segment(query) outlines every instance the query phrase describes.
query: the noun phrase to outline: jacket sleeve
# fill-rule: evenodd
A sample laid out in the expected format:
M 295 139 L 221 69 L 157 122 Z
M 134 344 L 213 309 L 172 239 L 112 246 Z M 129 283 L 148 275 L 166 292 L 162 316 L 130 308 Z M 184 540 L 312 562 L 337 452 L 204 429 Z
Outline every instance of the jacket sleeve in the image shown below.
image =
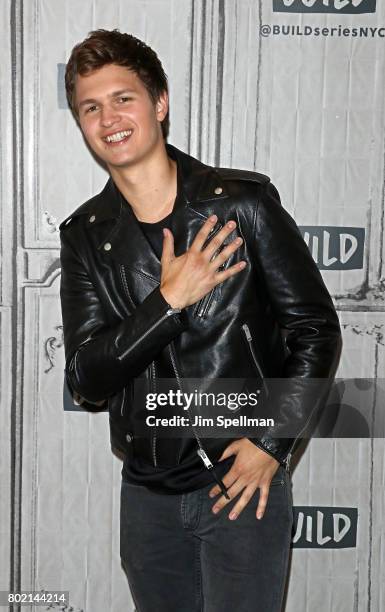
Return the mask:
M 274 402 L 274 410 L 278 417 L 275 427 L 267 430 L 261 438 L 250 439 L 255 444 L 275 457 L 281 463 L 288 462 L 295 443 L 324 406 L 337 369 L 342 344 L 339 321 L 331 298 L 326 288 L 319 271 L 294 221 L 281 205 L 279 195 L 273 184 L 269 182 L 261 188 L 253 223 L 251 242 L 255 263 L 266 289 L 275 318 L 284 332 L 288 355 L 285 360 L 281 377 L 290 380 L 283 385 L 277 385 L 279 389 L 272 393 L 268 401 Z
M 88 401 L 97 402 L 105 399 L 125 387 L 130 378 L 140 375 L 154 359 L 160 351 L 187 327 L 187 318 L 185 312 L 170 307 L 163 297 L 158 287 L 152 291 L 130 316 L 112 327 L 107 320 L 97 292 L 78 250 L 71 243 L 67 228 L 61 232 L 61 284 L 60 289 L 66 362 L 66 377 L 70 388 Z

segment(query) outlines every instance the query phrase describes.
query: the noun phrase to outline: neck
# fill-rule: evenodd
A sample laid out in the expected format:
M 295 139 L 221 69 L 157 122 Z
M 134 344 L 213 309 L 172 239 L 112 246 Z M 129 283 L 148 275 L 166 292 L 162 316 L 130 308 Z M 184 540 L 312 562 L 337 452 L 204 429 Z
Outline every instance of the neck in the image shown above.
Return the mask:
M 177 163 L 168 157 L 164 142 L 162 146 L 147 159 L 141 161 L 134 165 L 122 168 L 109 167 L 110 174 L 114 182 L 132 208 L 134 213 L 138 220 L 151 223 L 159 221 L 172 212 L 177 191 Z

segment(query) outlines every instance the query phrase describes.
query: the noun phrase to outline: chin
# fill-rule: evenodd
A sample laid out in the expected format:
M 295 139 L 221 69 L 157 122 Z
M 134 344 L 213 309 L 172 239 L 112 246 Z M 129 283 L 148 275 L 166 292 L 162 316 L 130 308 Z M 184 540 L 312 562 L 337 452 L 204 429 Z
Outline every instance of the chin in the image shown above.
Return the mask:
M 140 156 L 129 156 L 131 157 L 126 157 L 121 159 L 115 160 L 108 159 L 104 160 L 108 167 L 113 168 L 121 168 L 128 167 L 133 165 L 141 159 Z

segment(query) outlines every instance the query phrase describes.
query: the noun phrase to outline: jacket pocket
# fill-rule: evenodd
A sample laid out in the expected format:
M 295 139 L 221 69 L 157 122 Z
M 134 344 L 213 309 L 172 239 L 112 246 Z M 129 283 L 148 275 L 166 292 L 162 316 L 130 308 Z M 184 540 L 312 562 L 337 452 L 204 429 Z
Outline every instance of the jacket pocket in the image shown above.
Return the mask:
M 196 307 L 195 308 L 194 312 L 194 316 L 203 318 L 203 317 L 207 316 L 208 313 L 211 305 L 214 298 L 217 287 L 214 287 L 207 295 L 198 302 Z
M 278 479 L 277 479 L 274 477 L 270 484 L 270 488 L 272 486 L 283 486 L 285 483 L 284 479 L 281 477 Z
M 217 291 L 218 286 L 216 286 L 197 303 L 194 309 L 194 316 L 197 317 L 203 318 L 207 316 Z M 209 235 L 206 241 L 203 246 L 204 249 L 211 240 L 222 228 L 222 224 L 218 223 L 217 224 Z M 218 249 L 214 255 L 214 257 L 219 254 L 226 245 L 227 244 L 222 244 Z M 222 264 L 217 270 L 223 270 L 226 264 Z
M 280 465 L 272 480 L 269 487 L 274 486 L 285 485 L 287 477 L 285 472 L 285 468 L 281 465 Z

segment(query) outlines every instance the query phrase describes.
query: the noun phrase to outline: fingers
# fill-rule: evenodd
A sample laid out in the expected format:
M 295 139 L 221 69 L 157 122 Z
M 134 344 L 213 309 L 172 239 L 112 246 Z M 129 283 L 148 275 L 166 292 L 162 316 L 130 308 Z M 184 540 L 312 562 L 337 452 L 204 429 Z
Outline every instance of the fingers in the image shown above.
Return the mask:
M 237 454 L 239 447 L 239 440 L 236 439 L 236 440 L 230 443 L 224 450 L 218 461 L 221 461 L 235 454 Z
M 162 266 L 168 263 L 175 258 L 174 249 L 174 240 L 172 232 L 168 229 L 166 227 L 163 231 L 164 240 L 163 238 L 163 245 L 161 258 L 161 262 Z
M 215 275 L 215 285 L 217 285 L 223 282 L 229 278 L 235 275 L 245 268 L 247 264 L 246 263 L 245 261 L 242 261 L 236 264 L 235 264 L 226 270 L 218 272 Z
M 226 474 L 222 479 L 223 484 L 225 485 L 226 489 L 228 489 L 233 486 L 236 481 L 238 477 L 238 473 L 232 468 Z M 221 492 L 219 485 L 215 485 L 209 492 L 209 496 L 213 498 L 220 494 Z
M 252 498 L 257 488 L 257 485 L 252 485 L 246 486 L 244 482 L 239 478 L 227 491 L 230 498 L 230 500 L 226 499 L 223 495 L 216 501 L 211 511 L 215 514 L 219 513 L 222 509 L 241 493 L 242 493 L 237 502 L 231 510 L 229 514 L 229 520 L 236 520 Z
M 214 270 L 218 270 L 218 268 L 224 264 L 229 258 L 241 245 L 243 241 L 241 237 L 238 237 L 228 245 L 213 259 L 210 265 Z
M 231 233 L 235 229 L 236 225 L 235 221 L 230 221 L 212 238 L 204 249 L 204 252 L 209 262 L 215 254 L 222 245 L 225 240 Z
M 236 520 L 252 498 L 258 486 L 253 484 L 246 486 L 244 482 L 239 478 L 231 487 L 226 487 L 230 500 L 226 499 L 223 495 L 217 499 L 212 509 L 213 514 L 218 513 L 238 495 L 242 492 L 241 496 L 230 512 L 229 517 L 230 520 Z M 259 484 L 260 494 L 256 514 L 257 519 L 262 519 L 266 509 L 269 495 L 269 484 Z M 220 492 L 219 487 L 214 487 L 210 492 L 210 498 L 212 491 L 217 490 L 217 496 Z
M 231 499 L 226 499 L 223 495 L 217 499 L 213 507 L 212 506 L 212 511 L 215 515 L 219 512 L 233 499 L 244 489 L 246 485 L 239 478 L 228 490 L 227 492 L 230 498 Z
M 217 216 L 212 214 L 203 225 L 196 236 L 190 248 L 190 251 L 201 252 L 209 263 L 212 271 L 218 270 L 241 245 L 243 242 L 242 238 L 237 237 L 216 256 L 215 255 L 221 248 L 225 240 L 233 231 L 236 227 L 235 221 L 230 221 L 207 243 L 210 234 L 217 221 Z M 245 266 L 245 261 L 237 264 L 233 267 L 226 270 L 224 275 L 220 276 L 216 279 L 216 284 L 222 282 L 231 276 L 242 270 Z
M 208 243 L 203 250 L 209 262 L 216 252 L 222 245 L 224 241 L 236 227 L 235 221 L 229 221 Z M 210 233 L 213 229 L 218 219 L 216 215 L 211 215 L 205 222 L 197 234 L 190 248 L 193 251 L 201 251 L 206 243 Z M 237 246 L 240 246 L 241 242 L 238 242 Z
M 244 489 L 242 494 L 240 498 L 231 511 L 229 515 L 229 520 L 236 520 L 240 514 L 246 506 L 250 501 L 254 494 L 257 488 L 256 486 L 249 486 Z
M 260 494 L 259 501 L 257 509 L 256 514 L 257 519 L 262 519 L 263 516 L 266 508 L 269 494 L 269 492 L 270 482 L 269 484 L 265 484 L 260 486 Z
M 217 221 L 217 215 L 211 215 L 204 223 L 201 228 L 198 232 L 194 240 L 191 245 L 190 250 L 197 252 L 201 251 L 210 233 L 214 227 Z

